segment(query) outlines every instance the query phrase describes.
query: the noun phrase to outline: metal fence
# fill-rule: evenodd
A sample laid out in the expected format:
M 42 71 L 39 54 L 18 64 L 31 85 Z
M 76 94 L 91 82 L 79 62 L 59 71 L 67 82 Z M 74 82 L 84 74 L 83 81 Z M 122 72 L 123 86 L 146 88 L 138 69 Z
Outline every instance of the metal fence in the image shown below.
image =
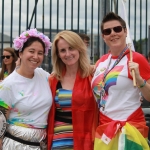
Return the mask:
M 1 10 L 0 17 L 0 55 L 4 47 L 13 47 L 13 39 L 17 36 L 23 31 L 30 28 L 36 28 L 44 33 L 50 37 L 52 42 L 55 34 L 62 30 L 71 30 L 80 33 L 86 33 L 90 38 L 90 46 L 88 49 L 90 58 L 93 63 L 102 55 L 107 52 L 107 48 L 103 41 L 101 37 L 100 24 L 103 17 L 107 12 L 112 11 L 118 13 L 122 12 L 121 4 L 121 0 L 60 0 L 0 0 L 0 6 Z M 126 0 L 125 5 L 128 19 L 128 23 L 130 27 L 130 33 L 133 40 L 136 51 L 138 51 L 146 56 L 150 48 L 148 38 L 150 31 L 148 31 L 150 23 L 150 18 L 148 21 L 148 14 L 150 14 L 150 1 L 146 0 Z M 42 67 L 47 70 L 49 70 L 51 66 L 51 54 L 49 53 L 48 57 L 45 57 L 44 62 Z

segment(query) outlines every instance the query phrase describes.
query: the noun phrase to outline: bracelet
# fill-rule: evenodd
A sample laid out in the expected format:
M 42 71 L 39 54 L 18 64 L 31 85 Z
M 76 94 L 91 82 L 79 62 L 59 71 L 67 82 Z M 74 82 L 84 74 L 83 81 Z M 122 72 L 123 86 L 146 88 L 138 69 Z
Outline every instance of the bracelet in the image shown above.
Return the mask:
M 146 84 L 146 80 L 143 81 L 145 82 L 141 85 L 136 87 L 140 88 L 144 87 Z

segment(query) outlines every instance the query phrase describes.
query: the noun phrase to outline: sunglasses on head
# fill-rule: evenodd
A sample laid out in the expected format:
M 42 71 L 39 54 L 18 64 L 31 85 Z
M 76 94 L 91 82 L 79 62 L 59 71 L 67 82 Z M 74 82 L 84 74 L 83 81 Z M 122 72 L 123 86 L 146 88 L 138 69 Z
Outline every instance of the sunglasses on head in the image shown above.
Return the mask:
M 112 28 L 114 32 L 118 33 L 122 31 L 122 28 L 126 28 L 121 26 L 116 26 L 116 27 L 104 29 L 102 32 L 104 35 L 110 35 L 112 31 Z
M 11 59 L 9 58 L 13 55 L 8 55 L 4 56 L 5 55 L 1 56 L 2 59 L 6 58 L 9 59 Z

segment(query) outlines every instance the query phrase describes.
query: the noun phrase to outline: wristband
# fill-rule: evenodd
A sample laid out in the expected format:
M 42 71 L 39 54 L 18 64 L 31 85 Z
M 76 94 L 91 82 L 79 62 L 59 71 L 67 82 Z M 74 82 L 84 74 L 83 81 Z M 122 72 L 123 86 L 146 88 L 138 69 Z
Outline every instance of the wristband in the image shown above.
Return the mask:
M 146 83 L 146 80 L 143 81 L 145 82 L 141 85 L 136 87 L 140 88 L 144 87 Z

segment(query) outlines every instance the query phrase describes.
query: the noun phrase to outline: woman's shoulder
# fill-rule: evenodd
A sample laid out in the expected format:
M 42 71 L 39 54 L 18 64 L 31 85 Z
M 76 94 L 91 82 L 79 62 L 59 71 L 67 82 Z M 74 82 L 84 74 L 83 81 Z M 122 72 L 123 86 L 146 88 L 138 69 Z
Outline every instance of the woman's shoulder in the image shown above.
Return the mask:
M 144 62 L 142 61 L 147 62 L 148 62 L 145 56 L 142 54 L 138 52 L 133 51 L 132 54 L 133 52 L 133 61 L 138 62 Z
M 49 81 L 57 80 L 56 76 L 54 72 L 52 72 L 49 77 Z
M 47 75 L 51 74 L 50 73 L 46 71 L 42 68 L 37 68 L 35 69 L 35 73 L 49 74 Z
M 111 53 L 108 53 L 100 57 L 98 61 L 96 62 L 95 66 L 97 67 L 99 63 L 105 61 L 108 57 L 110 54 Z
M 16 79 L 15 71 L 13 71 L 10 75 L 5 78 L 1 83 L 2 84 L 7 87 L 13 86 L 15 84 L 17 77 Z

